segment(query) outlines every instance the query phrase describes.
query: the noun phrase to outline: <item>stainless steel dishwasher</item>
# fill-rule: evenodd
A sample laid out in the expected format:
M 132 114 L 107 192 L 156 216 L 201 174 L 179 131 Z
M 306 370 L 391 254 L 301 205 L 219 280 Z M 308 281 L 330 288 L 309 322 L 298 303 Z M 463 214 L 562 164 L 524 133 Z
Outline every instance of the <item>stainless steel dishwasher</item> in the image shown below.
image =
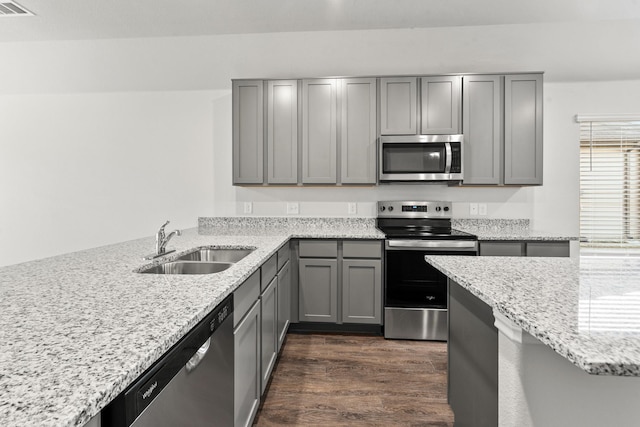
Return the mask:
M 212 426 L 219 427 L 234 426 L 234 365 L 233 310 L 233 295 L 230 295 L 182 339 L 102 411 L 102 426 L 127 427 L 166 426 L 195 427 Z

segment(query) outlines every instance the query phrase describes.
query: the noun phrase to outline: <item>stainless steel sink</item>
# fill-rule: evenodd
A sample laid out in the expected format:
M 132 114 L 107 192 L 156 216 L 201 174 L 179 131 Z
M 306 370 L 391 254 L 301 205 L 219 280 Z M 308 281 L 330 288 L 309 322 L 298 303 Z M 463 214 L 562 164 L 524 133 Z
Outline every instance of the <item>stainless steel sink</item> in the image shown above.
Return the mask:
M 227 269 L 234 264 L 230 262 L 177 261 L 174 261 L 154 266 L 144 270 L 139 273 L 161 274 L 209 274 L 221 272 Z
M 251 249 L 228 249 L 218 248 L 212 249 L 202 248 L 186 254 L 179 257 L 177 260 L 205 262 L 219 262 L 234 263 L 239 261 L 254 251 Z

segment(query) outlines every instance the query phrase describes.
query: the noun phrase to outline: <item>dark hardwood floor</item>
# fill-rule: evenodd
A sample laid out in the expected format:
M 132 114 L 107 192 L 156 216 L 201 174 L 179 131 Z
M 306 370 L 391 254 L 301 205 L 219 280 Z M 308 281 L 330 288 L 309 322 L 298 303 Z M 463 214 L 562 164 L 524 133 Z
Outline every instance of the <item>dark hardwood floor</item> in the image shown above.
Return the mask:
M 374 336 L 327 334 L 289 334 L 254 424 L 262 426 L 453 426 L 453 414 L 447 402 L 447 343 L 391 340 Z

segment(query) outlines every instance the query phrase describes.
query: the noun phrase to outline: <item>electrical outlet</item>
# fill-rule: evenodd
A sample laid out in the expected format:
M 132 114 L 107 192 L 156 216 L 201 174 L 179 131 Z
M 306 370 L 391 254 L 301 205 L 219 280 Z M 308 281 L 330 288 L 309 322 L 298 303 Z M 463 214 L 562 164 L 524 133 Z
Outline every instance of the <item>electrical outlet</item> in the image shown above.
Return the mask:
M 485 203 L 480 203 L 478 206 L 478 211 L 479 215 L 484 216 L 488 215 L 487 214 L 487 204 Z
M 252 212 L 252 202 L 244 202 L 244 213 L 247 214 L 251 214 Z
M 294 215 L 299 214 L 299 204 L 296 202 L 289 202 L 291 203 L 287 203 L 286 212 L 290 215 Z
M 470 203 L 469 206 L 469 214 L 473 216 L 479 215 L 478 214 L 478 204 L 476 203 Z
M 355 203 L 348 203 L 348 213 L 351 214 L 356 214 L 357 212 L 357 204 Z

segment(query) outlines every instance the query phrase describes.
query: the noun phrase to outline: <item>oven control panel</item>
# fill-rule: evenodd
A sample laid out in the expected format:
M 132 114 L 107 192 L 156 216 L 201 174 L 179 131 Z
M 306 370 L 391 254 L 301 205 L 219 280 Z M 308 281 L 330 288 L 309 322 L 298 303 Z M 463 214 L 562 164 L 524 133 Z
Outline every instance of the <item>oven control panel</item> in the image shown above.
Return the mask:
M 377 204 L 377 216 L 380 218 L 452 218 L 452 206 L 451 202 L 443 201 L 379 201 Z

